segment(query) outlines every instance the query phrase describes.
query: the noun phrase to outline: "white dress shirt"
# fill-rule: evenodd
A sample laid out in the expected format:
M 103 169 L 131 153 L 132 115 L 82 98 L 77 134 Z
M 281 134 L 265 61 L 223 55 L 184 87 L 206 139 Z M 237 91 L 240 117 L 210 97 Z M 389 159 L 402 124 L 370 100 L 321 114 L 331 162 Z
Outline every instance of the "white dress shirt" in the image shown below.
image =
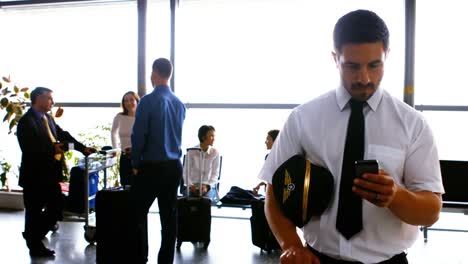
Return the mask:
M 295 154 L 302 154 L 313 163 L 328 168 L 334 177 L 335 185 L 333 198 L 327 210 L 319 217 L 312 218 L 303 228 L 304 236 L 307 243 L 320 252 L 339 259 L 359 261 L 366 263 L 376 263 L 387 259 L 408 249 L 418 237 L 418 227 L 404 223 L 387 208 L 380 208 L 365 200 L 362 207 L 363 221 L 363 230 L 347 241 L 336 229 L 336 222 L 343 154 L 350 109 L 348 102 L 351 97 L 342 86 L 294 109 L 288 118 L 271 151 L 260 173 L 259 178 L 271 183 L 274 172 L 282 163 Z M 425 190 L 443 194 L 438 154 L 432 132 L 420 113 L 383 90 L 379 88 L 367 102 L 363 110 L 365 119 L 365 148 L 364 159 L 377 159 L 381 168 L 394 178 L 395 182 L 411 191 L 420 191 Z
M 202 184 L 213 186 L 216 182 L 219 174 L 219 170 L 220 156 L 218 150 L 211 146 L 209 146 L 206 152 L 201 150 L 202 159 L 202 163 L 200 160 L 199 152 L 194 151 L 190 151 L 187 156 L 190 159 L 189 164 L 189 186 L 200 182 L 200 172 L 202 179 Z M 183 174 L 184 180 L 186 179 L 187 167 L 186 169 L 187 162 L 185 162 L 185 166 L 183 171 L 184 175 Z M 196 145 L 195 148 L 201 148 L 200 145 Z
M 111 139 L 113 148 L 117 148 L 119 147 L 123 150 L 128 147 L 131 147 L 131 135 L 133 126 L 135 121 L 135 117 L 133 116 L 124 115 L 119 113 L 114 118 L 111 130 Z

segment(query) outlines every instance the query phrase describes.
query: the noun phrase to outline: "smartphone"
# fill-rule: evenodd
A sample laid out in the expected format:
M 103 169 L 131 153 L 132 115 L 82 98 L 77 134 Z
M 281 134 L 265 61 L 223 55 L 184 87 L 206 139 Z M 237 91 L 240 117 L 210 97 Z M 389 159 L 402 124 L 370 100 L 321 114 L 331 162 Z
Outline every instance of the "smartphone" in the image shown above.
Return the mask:
M 361 176 L 365 173 L 372 173 L 377 174 L 379 171 L 379 165 L 377 160 L 357 160 L 359 161 L 355 161 L 355 169 L 356 177 L 363 177 Z
M 68 142 L 62 142 L 58 141 L 53 144 L 62 144 L 60 143 L 64 144 L 60 147 L 62 151 L 67 152 L 65 151 L 69 151 L 69 146 Z

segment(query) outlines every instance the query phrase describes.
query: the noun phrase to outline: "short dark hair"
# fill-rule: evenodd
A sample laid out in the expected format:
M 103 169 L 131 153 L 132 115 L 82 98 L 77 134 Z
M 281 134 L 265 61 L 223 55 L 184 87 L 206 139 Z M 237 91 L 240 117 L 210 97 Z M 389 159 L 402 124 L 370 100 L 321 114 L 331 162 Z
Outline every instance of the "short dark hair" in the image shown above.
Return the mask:
M 152 66 L 152 69 L 153 71 L 158 73 L 161 77 L 169 79 L 171 76 L 173 70 L 172 63 L 167 59 L 163 58 L 159 58 L 155 60 Z
M 132 95 L 135 99 L 137 103 L 139 102 L 140 98 L 136 93 L 132 91 L 129 91 L 125 93 L 122 98 L 121 102 L 121 106 L 123 110 L 122 114 L 124 115 L 128 115 L 128 110 L 125 106 L 124 101 L 125 103 L 125 96 L 130 95 Z
M 215 128 L 213 126 L 209 125 L 203 125 L 199 128 L 198 132 L 198 136 L 200 143 L 203 142 L 203 141 L 207 135 L 209 131 L 215 131 Z
M 37 97 L 46 93 L 53 92 L 51 89 L 43 87 L 36 87 L 30 94 L 31 103 L 33 106 L 36 102 Z
M 273 142 L 275 141 L 280 131 L 276 129 L 275 129 L 268 131 L 268 135 L 272 138 Z
M 335 25 L 333 33 L 334 48 L 336 52 L 341 52 L 343 45 L 352 43 L 356 44 L 365 43 L 373 43 L 382 41 L 385 52 L 388 50 L 389 42 L 389 31 L 384 21 L 374 12 L 366 10 L 356 10 L 351 12 L 350 12 L 340 18 Z

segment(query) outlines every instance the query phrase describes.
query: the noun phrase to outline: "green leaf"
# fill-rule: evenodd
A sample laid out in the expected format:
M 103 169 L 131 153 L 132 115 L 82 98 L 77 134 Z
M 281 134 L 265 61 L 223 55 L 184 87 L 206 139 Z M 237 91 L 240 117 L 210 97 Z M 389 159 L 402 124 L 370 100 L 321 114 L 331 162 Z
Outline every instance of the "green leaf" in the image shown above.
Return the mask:
M 2 186 L 5 186 L 6 180 L 6 172 L 5 172 L 1 174 L 0 175 L 0 181 Z
M 13 112 L 13 104 L 11 103 L 9 103 L 6 108 L 6 110 L 8 113 Z
M 27 92 L 25 92 L 24 95 L 25 98 L 28 99 L 30 98 L 30 94 Z
M 5 97 L 1 99 L 0 103 L 2 107 L 6 107 L 9 103 L 9 100 Z
M 14 113 L 17 115 L 22 115 L 23 113 L 22 109 L 23 110 L 21 105 L 16 105 L 14 108 Z
M 7 113 L 3 119 L 3 122 L 8 121 L 10 120 L 12 113 L 11 112 L 7 112 Z
M 19 89 L 15 84 L 14 88 L 14 92 L 17 93 L 19 92 Z
M 14 118 L 10 123 L 9 128 L 11 134 L 11 131 L 13 128 L 14 127 L 17 125 L 17 122 Z

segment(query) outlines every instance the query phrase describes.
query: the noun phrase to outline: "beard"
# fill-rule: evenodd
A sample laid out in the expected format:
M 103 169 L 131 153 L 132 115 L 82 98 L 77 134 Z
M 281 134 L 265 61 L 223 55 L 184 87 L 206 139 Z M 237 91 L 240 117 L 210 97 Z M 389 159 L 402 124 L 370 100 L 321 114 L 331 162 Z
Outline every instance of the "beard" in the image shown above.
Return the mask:
M 375 92 L 379 86 L 379 84 L 371 83 L 364 84 L 359 82 L 354 82 L 356 83 L 351 83 L 351 85 L 347 87 L 348 86 L 344 86 L 348 92 L 351 96 L 353 98 L 360 101 L 367 101 Z
M 369 83 L 365 85 L 361 83 L 352 83 L 351 86 L 351 90 L 359 90 L 368 89 L 375 90 L 375 84 L 373 83 Z

